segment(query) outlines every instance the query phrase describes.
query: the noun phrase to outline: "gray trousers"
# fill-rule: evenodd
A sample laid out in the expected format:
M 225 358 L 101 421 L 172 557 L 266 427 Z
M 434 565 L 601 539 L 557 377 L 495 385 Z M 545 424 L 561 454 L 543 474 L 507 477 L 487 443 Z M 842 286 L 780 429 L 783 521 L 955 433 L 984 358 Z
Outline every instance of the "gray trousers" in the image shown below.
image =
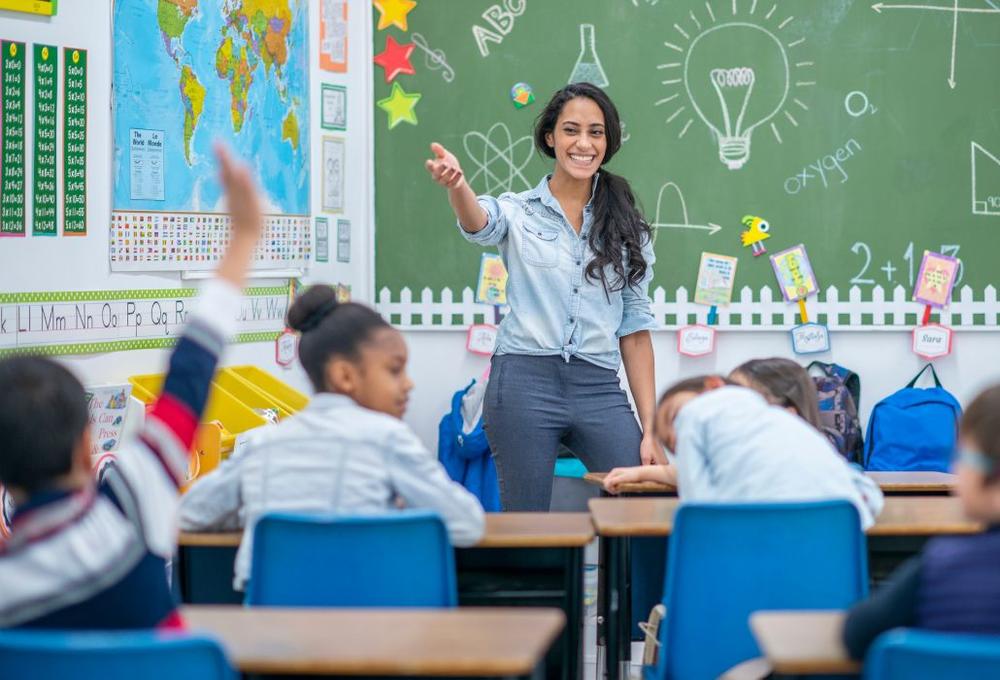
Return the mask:
M 607 471 L 614 467 L 640 465 L 641 430 L 616 372 L 574 357 L 567 362 L 559 356 L 494 355 L 484 403 L 484 428 L 496 464 L 503 511 L 549 511 L 554 467 L 560 442 L 565 443 L 591 472 Z

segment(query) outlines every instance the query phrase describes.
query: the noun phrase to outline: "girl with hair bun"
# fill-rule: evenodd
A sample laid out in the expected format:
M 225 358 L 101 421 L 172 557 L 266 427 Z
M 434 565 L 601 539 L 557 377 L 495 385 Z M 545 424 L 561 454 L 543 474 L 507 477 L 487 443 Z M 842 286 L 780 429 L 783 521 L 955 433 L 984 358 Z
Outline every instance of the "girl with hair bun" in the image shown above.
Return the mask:
M 196 482 L 182 499 L 180 524 L 184 530 L 197 531 L 244 527 L 244 533 L 235 564 L 234 586 L 241 591 L 249 578 L 253 528 L 257 518 L 269 511 L 332 513 L 384 512 L 401 505 L 437 511 L 441 515 L 454 545 L 465 546 L 476 543 L 484 531 L 484 513 L 476 497 L 451 480 L 435 457 L 423 446 L 411 429 L 401 421 L 413 384 L 406 371 L 407 348 L 402 335 L 372 309 L 359 303 L 338 303 L 333 287 L 317 284 L 300 296 L 288 310 L 288 325 L 300 333 L 299 359 L 316 393 L 307 407 L 276 425 L 255 430 L 243 447 L 216 470 Z

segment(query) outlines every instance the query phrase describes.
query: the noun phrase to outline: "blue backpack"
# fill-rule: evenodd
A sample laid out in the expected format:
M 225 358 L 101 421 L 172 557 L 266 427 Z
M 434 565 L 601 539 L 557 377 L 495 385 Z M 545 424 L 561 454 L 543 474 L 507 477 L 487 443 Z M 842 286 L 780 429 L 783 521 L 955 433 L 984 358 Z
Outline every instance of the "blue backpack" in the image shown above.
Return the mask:
M 467 387 L 455 393 L 452 399 L 450 411 L 444 415 L 439 425 L 438 457 L 451 479 L 461 484 L 479 499 L 485 511 L 496 512 L 501 510 L 498 480 L 495 466 L 483 427 L 483 421 L 481 416 L 471 432 L 465 433 L 461 410 L 464 397 L 476 383 L 474 379 Z
M 906 386 L 876 404 L 870 416 L 865 444 L 864 466 L 866 470 L 883 471 L 933 471 L 948 472 L 956 445 L 958 421 L 961 415 L 961 408 L 957 400 L 942 387 L 935 370 L 931 364 L 927 364 Z M 935 385 L 931 388 L 916 388 L 915 384 L 927 368 L 931 369 Z

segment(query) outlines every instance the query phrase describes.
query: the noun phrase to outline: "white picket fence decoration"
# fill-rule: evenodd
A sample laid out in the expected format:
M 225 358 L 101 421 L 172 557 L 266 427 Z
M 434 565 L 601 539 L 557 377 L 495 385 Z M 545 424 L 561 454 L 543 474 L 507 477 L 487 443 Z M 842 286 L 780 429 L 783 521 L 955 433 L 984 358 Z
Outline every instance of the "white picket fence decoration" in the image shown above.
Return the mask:
M 891 300 L 886 300 L 884 288 L 876 285 L 871 290 L 869 299 L 863 299 L 863 291 L 855 285 L 850 289 L 847 299 L 842 301 L 837 287 L 829 286 L 822 296 L 809 298 L 807 306 L 810 321 L 824 321 L 831 330 L 853 331 L 906 330 L 920 322 L 924 306 L 911 300 L 906 288 L 895 286 Z M 475 302 L 473 289 L 466 287 L 462 292 L 460 301 L 456 301 L 451 288 L 442 288 L 438 301 L 430 288 L 423 288 L 417 302 L 409 288 L 402 288 L 398 301 L 393 301 L 391 291 L 385 287 L 380 290 L 377 307 L 381 314 L 403 330 L 462 330 L 478 320 L 493 323 L 494 307 Z M 762 287 L 756 299 L 751 288 L 745 285 L 740 291 L 738 300 L 718 310 L 717 329 L 747 331 L 788 330 L 797 324 L 798 305 L 785 302 L 768 287 Z M 996 288 L 990 284 L 983 291 L 983 298 L 977 301 L 970 286 L 963 286 L 947 309 L 933 312 L 932 320 L 956 329 L 978 331 L 998 330 L 1000 311 Z M 672 330 L 694 323 L 706 323 L 709 308 L 689 301 L 689 293 L 685 287 L 678 287 L 673 300 L 667 301 L 665 289 L 658 287 L 652 293 L 652 312 L 663 330 Z M 863 315 L 871 315 L 870 323 L 863 323 Z M 977 324 L 974 320 L 976 315 L 983 315 Z M 507 313 L 507 308 L 502 306 L 501 313 Z

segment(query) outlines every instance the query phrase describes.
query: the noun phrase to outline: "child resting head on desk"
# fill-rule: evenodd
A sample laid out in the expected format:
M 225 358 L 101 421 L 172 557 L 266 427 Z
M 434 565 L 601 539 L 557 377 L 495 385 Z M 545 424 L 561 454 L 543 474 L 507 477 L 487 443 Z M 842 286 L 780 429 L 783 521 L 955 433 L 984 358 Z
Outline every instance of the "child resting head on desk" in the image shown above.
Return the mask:
M 919 555 L 904 563 L 871 598 L 853 607 L 845 620 L 844 643 L 852 657 L 861 659 L 878 634 L 895 627 L 916 627 L 938 631 L 1000 635 L 1000 388 L 998 384 L 975 397 L 962 417 L 959 434 L 959 451 L 953 468 L 957 475 L 956 489 L 966 517 L 989 525 L 987 531 L 969 536 L 944 536 L 930 540 Z
M 874 514 L 852 478 L 854 474 L 821 433 L 801 418 L 783 408 L 769 404 L 758 392 L 737 385 L 722 376 L 708 375 L 683 380 L 668 389 L 660 398 L 655 423 L 657 436 L 666 449 L 673 465 L 613 469 L 605 479 L 605 487 L 613 492 L 620 483 L 650 480 L 677 484 L 680 501 L 701 502 L 804 501 L 842 499 L 850 501 L 858 510 L 864 529 L 874 523 Z
M 729 373 L 729 381 L 753 389 L 762 395 L 768 403 L 780 407 L 800 417 L 815 428 L 829 440 L 830 436 L 823 427 L 820 416 L 817 389 L 805 368 L 792 360 L 780 357 L 750 360 L 738 366 Z M 852 480 L 875 518 L 879 515 L 884 505 L 884 495 L 878 484 L 864 473 L 863 468 L 855 463 L 848 463 Z M 831 446 L 837 449 L 831 439 Z
M 237 452 L 192 486 L 181 501 L 180 528 L 189 531 L 245 528 L 236 560 L 234 586 L 242 591 L 250 575 L 253 530 L 257 518 L 269 511 L 313 513 L 368 513 L 389 511 L 401 503 L 408 507 L 433 510 L 442 516 L 453 545 L 470 546 L 480 539 L 485 527 L 484 511 L 475 496 L 449 478 L 439 461 L 423 445 L 410 428 L 401 421 L 413 385 L 406 371 L 407 347 L 401 333 L 386 322 L 377 312 L 360 303 L 339 303 L 331 286 L 317 284 L 306 291 L 288 310 L 288 325 L 301 333 L 298 357 L 317 393 L 306 408 L 274 426 L 266 426 L 253 432 Z

